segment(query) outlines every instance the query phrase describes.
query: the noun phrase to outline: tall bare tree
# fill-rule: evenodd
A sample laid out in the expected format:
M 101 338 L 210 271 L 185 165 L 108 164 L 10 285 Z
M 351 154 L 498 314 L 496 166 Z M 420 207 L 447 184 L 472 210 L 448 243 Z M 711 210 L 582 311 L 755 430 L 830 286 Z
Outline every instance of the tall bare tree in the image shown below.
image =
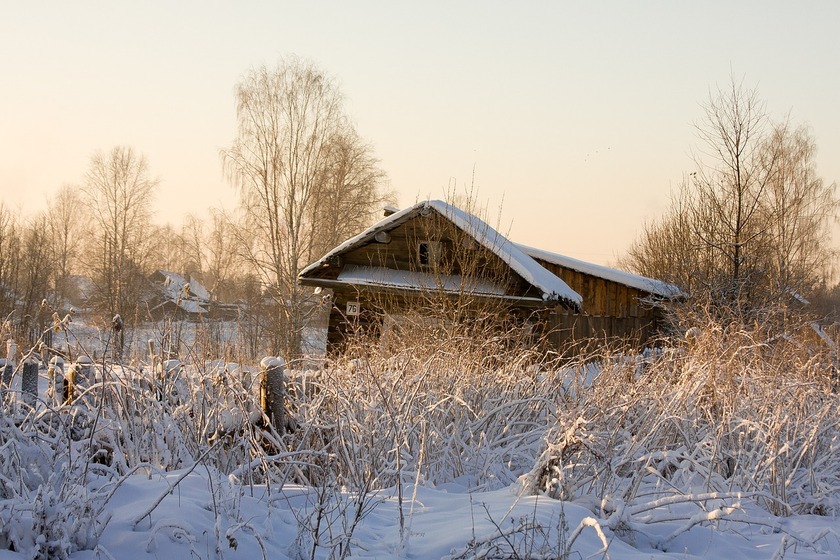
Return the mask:
M 85 226 L 83 214 L 83 202 L 79 194 L 78 186 L 64 185 L 52 199 L 48 201 L 47 219 L 51 252 L 50 261 L 55 274 L 54 283 L 54 294 L 58 305 L 63 304 L 69 294 L 69 277 L 78 266 L 82 241 L 85 233 Z
M 382 174 L 371 169 L 373 161 L 366 146 L 360 144 L 342 109 L 342 96 L 335 83 L 311 63 L 295 58 L 286 58 L 273 68 L 261 67 L 250 71 L 236 87 L 238 131 L 232 146 L 222 152 L 224 167 L 231 182 L 239 191 L 244 223 L 245 255 L 259 275 L 266 292 L 275 301 L 278 312 L 274 332 L 273 350 L 292 355 L 300 354 L 302 332 L 306 316 L 305 294 L 297 283 L 297 274 L 323 245 L 316 240 L 320 225 L 315 222 L 328 212 L 340 212 L 345 204 L 356 204 L 356 198 L 338 197 L 335 207 L 319 206 L 336 183 L 346 186 L 337 176 L 365 178 L 367 187 L 376 193 Z M 342 141 L 358 143 L 345 152 L 356 157 L 341 157 L 338 147 Z M 337 160 L 348 166 L 343 172 L 336 169 Z
M 92 234 L 93 250 L 91 265 L 99 297 L 96 303 L 103 312 L 121 315 L 126 324 L 130 324 L 141 306 L 144 293 L 146 267 L 149 255 L 151 206 L 157 181 L 150 177 L 148 164 L 144 156 L 135 152 L 132 147 L 117 146 L 106 154 L 98 153 L 92 157 L 83 188 L 94 228 Z
M 22 227 L 18 216 L 0 200 L 0 319 L 4 319 L 14 311 L 18 300 L 18 272 L 20 268 L 20 263 L 22 247 Z
M 757 307 L 784 294 L 807 293 L 818 284 L 832 256 L 828 243 L 830 226 L 838 210 L 834 184 L 827 185 L 817 176 L 814 163 L 815 143 L 806 128 L 792 126 L 789 121 L 771 123 L 755 90 L 746 89 L 733 79 L 729 87 L 712 93 L 704 109 L 705 118 L 697 127 L 702 147 L 695 158 L 696 170 L 683 181 L 666 214 L 646 227 L 624 260 L 624 265 L 642 274 L 674 281 L 689 291 L 701 290 L 728 305 L 737 303 L 734 308 Z
M 373 157 L 371 147 L 364 143 L 353 128 L 349 127 L 334 136 L 327 146 L 327 165 L 323 179 L 319 181 L 318 190 L 312 204 L 311 221 L 318 226 L 313 233 L 311 246 L 307 260 L 313 260 L 323 255 L 341 242 L 358 233 L 377 219 L 383 206 L 394 199 L 393 195 L 382 188 L 385 182 L 385 174 L 379 167 L 379 161 Z
M 788 292 L 811 293 L 823 279 L 827 277 L 836 254 L 828 244 L 831 234 L 831 225 L 835 222 L 840 202 L 835 196 L 836 184 L 826 184 L 817 174 L 815 162 L 816 143 L 809 130 L 803 126 L 794 126 L 787 120 L 774 126 L 767 143 L 768 152 L 775 150 L 774 172 L 771 176 L 761 203 L 761 221 L 766 224 L 764 239 L 763 264 L 767 269 L 772 291 L 776 293 Z
M 693 214 L 694 228 L 698 241 L 720 255 L 722 268 L 735 288 L 741 283 L 752 257 L 751 250 L 761 236 L 766 225 L 760 218 L 761 200 L 776 169 L 779 149 L 766 143 L 767 117 L 764 104 L 754 89 L 745 89 L 742 83 L 732 79 L 728 87 L 711 93 L 704 107 L 704 118 L 696 127 L 701 143 L 700 156 L 695 158 L 696 172 L 691 175 L 693 194 L 688 200 L 689 211 Z

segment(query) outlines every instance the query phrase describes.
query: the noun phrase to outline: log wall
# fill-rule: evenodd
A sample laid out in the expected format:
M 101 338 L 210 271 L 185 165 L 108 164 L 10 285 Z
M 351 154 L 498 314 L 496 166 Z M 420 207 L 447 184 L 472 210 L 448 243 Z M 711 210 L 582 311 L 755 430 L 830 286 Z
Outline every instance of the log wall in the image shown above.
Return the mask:
M 654 307 L 645 303 L 650 294 L 629 286 L 569 269 L 540 259 L 535 259 L 545 268 L 562 279 L 583 298 L 583 313 L 577 314 L 559 308 L 550 314 L 548 322 L 551 330 L 551 339 L 555 346 L 559 348 L 588 340 L 597 340 L 606 341 L 620 339 L 633 340 L 644 344 L 654 337 L 661 324 L 661 313 Z

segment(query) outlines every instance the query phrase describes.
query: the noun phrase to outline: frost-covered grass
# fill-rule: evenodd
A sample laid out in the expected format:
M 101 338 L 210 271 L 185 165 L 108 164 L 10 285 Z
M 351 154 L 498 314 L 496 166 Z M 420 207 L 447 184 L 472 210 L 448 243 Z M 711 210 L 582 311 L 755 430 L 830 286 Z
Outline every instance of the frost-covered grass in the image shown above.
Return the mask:
M 471 327 L 439 329 L 407 323 L 382 342 L 358 341 L 343 358 L 314 369 L 287 371 L 289 422 L 275 430 L 261 411 L 259 369 L 206 360 L 189 347 L 180 348 L 181 364 L 159 360 L 129 365 L 98 361 L 93 375 L 66 404 L 46 387 L 35 407 L 6 402 L 0 416 L 0 558 L 189 557 L 295 558 L 394 557 L 508 558 L 647 557 L 681 552 L 694 557 L 718 557 L 728 550 L 756 558 L 840 555 L 840 436 L 835 359 L 815 339 L 783 337 L 770 341 L 757 330 L 710 324 L 694 333 L 690 341 L 640 355 L 622 349 L 604 350 L 571 360 L 547 362 L 518 339 Z
M 796 513 L 837 514 L 840 510 L 840 443 L 837 422 L 840 405 L 834 357 L 822 347 L 782 338 L 770 342 L 745 329 L 719 330 L 713 327 L 694 333 L 688 345 L 651 354 L 648 359 L 627 359 L 607 354 L 601 361 L 601 372 L 588 389 L 570 398 L 547 440 L 547 446 L 533 473 L 541 478 L 535 487 L 560 497 L 587 495 L 602 499 L 635 498 L 642 482 L 649 493 L 651 484 L 664 493 L 700 487 L 704 492 L 738 492 L 751 494 L 771 512 L 782 515 Z

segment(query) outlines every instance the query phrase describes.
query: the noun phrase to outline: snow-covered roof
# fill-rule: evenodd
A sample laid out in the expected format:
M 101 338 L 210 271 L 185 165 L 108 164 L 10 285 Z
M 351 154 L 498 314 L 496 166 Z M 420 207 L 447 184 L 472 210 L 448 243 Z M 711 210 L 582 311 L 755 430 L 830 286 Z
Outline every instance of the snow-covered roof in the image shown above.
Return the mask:
M 408 220 L 424 212 L 435 211 L 451 221 L 454 225 L 472 237 L 481 245 L 492 251 L 526 281 L 541 291 L 543 301 L 565 302 L 579 308 L 582 303 L 582 297 L 569 287 L 564 281 L 547 270 L 513 243 L 479 218 L 440 200 L 422 201 L 391 215 L 357 235 L 347 240 L 301 271 L 300 276 L 304 276 L 325 264 L 332 257 L 356 248 L 370 241 L 379 232 L 392 230 Z
M 192 299 L 182 299 L 175 302 L 185 311 L 189 313 L 197 314 L 202 313 L 206 313 L 207 309 L 203 307 L 199 301 Z
M 192 297 L 203 302 L 209 302 L 211 298 L 207 289 L 194 277 L 190 275 L 189 279 L 178 273 L 162 270 L 158 270 L 159 274 L 164 277 L 163 290 L 166 295 L 174 300 L 179 298 Z
M 187 283 L 187 280 L 180 274 L 171 271 L 159 270 L 158 273 L 165 278 L 162 285 L 162 290 L 166 296 L 174 300 L 185 295 L 184 292 L 184 287 Z
M 189 281 L 181 274 L 169 271 L 162 270 L 158 270 L 158 274 L 164 278 L 161 288 L 165 300 L 173 303 L 188 313 L 195 314 L 207 313 L 207 306 L 210 302 L 210 297 L 209 293 L 199 281 L 190 275 Z M 163 303 L 155 308 L 161 307 Z
M 419 289 L 442 290 L 448 292 L 458 292 L 466 289 L 471 293 L 481 295 L 504 296 L 505 292 L 504 288 L 486 280 L 472 279 L 465 280 L 462 276 L 433 274 L 427 272 L 398 270 L 382 267 L 353 265 L 347 264 L 338 276 L 338 281 L 361 285 L 387 286 L 410 289 Z M 461 285 L 466 281 L 469 285 Z
M 190 275 L 189 280 L 189 289 L 190 295 L 194 296 L 200 300 L 208 302 L 212 299 L 209 292 L 194 276 Z
M 518 244 L 519 248 L 531 257 L 586 274 L 618 283 L 658 296 L 668 298 L 678 297 L 682 294 L 678 287 L 669 283 L 598 265 L 539 249 Z
M 199 301 L 192 299 L 184 299 L 178 300 L 166 299 L 150 309 L 150 311 L 156 311 L 164 308 L 169 304 L 174 305 L 186 312 L 192 314 L 204 314 L 208 312 L 207 308 L 202 305 Z

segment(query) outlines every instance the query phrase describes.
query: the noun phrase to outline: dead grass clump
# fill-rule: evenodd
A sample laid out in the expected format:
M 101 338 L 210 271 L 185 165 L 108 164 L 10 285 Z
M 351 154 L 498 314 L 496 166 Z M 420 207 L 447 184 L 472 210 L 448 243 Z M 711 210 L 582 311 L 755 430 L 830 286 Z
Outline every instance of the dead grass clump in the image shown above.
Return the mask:
M 374 478 L 377 487 L 389 487 L 404 481 L 439 485 L 456 482 L 472 487 L 493 488 L 512 483 L 531 463 L 547 426 L 553 423 L 558 400 L 552 376 L 540 364 L 540 356 L 516 337 L 521 333 L 490 331 L 473 320 L 457 326 L 435 324 L 419 319 L 415 322 L 404 320 L 398 329 L 390 330 L 386 341 L 357 336 L 344 355 L 320 372 L 318 398 L 302 408 L 301 425 L 311 429 L 302 431 L 311 441 L 301 446 L 328 450 L 345 484 L 358 483 L 361 477 Z
M 836 513 L 840 507 L 840 448 L 837 421 L 840 405 L 833 389 L 833 358 L 827 348 L 809 344 L 808 339 L 792 336 L 769 336 L 765 328 L 711 322 L 691 332 L 687 341 L 646 359 L 640 373 L 628 381 L 626 365 L 612 357 L 601 361 L 601 373 L 552 428 L 535 469 L 525 480 L 527 489 L 557 496 L 595 496 L 599 502 L 608 499 L 634 500 L 643 487 L 645 492 L 743 492 L 752 494 L 773 513 Z

